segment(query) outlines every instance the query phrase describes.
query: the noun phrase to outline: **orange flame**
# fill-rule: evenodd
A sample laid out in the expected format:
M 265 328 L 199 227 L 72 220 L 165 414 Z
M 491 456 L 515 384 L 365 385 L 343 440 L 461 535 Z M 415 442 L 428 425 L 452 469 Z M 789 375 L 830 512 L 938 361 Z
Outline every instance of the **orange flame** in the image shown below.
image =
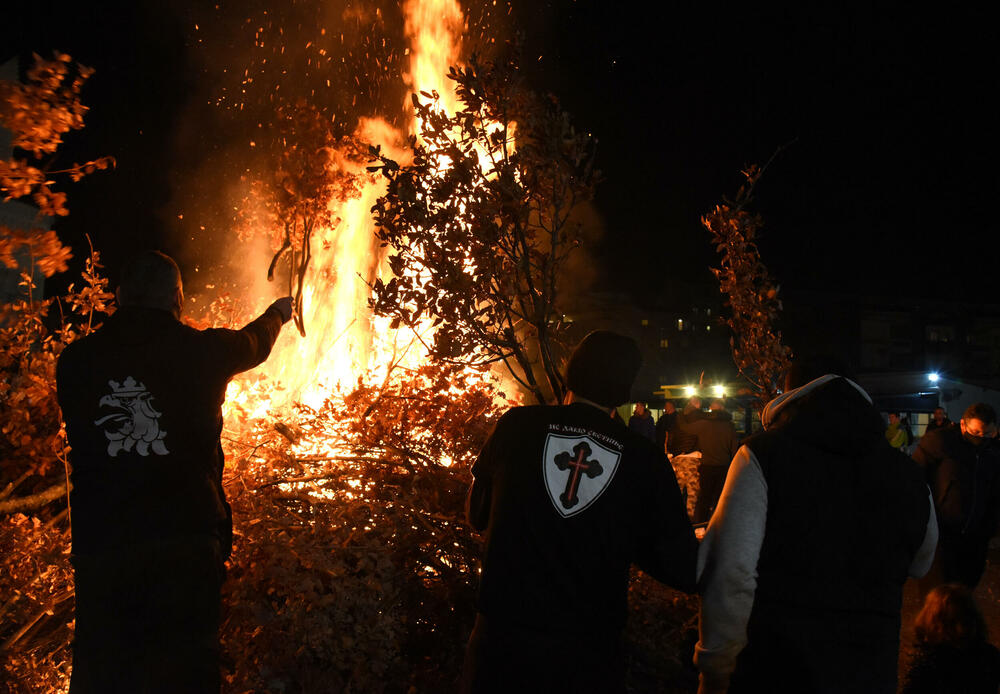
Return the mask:
M 307 337 L 301 339 L 295 330 L 284 330 L 267 362 L 258 373 L 282 389 L 254 387 L 249 380 L 233 381 L 227 394 L 227 410 L 237 406 L 252 418 L 260 418 L 272 410 L 298 401 L 316 410 L 333 392 L 350 390 L 361 377 L 383 378 L 391 365 L 416 366 L 425 359 L 423 347 L 412 333 L 389 329 L 389 320 L 373 317 L 368 306 L 369 291 L 366 282 L 390 274 L 376 238 L 370 208 L 384 192 L 384 182 L 374 179 L 364 185 L 358 198 L 336 203 L 333 216 L 339 224 L 314 232 L 311 263 L 304 283 L 303 306 Z M 454 113 L 457 102 L 447 78 L 448 67 L 459 63 L 464 17 L 458 0 L 408 0 L 404 1 L 405 32 L 411 44 L 409 72 L 403 76 L 412 92 L 439 93 L 441 106 Z M 406 137 L 383 119 L 362 119 L 354 134 L 362 142 L 377 143 L 396 160 L 404 162 L 408 155 L 400 145 Z M 352 173 L 362 173 L 359 166 L 334 153 L 332 164 Z M 420 126 L 411 118 L 410 131 L 417 135 Z M 429 323 L 417 329 L 430 333 Z M 403 108 L 409 113 L 408 99 Z

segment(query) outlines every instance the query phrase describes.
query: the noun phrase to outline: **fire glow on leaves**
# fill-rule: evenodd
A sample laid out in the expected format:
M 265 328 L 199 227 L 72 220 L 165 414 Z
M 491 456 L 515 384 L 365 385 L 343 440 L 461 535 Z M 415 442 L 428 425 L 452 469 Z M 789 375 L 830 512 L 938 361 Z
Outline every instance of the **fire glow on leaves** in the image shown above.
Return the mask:
M 411 138 L 412 164 L 402 164 L 374 147 L 375 167 L 390 183 L 374 209 L 378 238 L 393 251 L 388 260 L 393 277 L 374 281 L 371 305 L 377 314 L 392 317 L 392 326 L 415 326 L 430 319 L 436 329 L 427 349 L 436 360 L 479 367 L 502 363 L 517 383 L 539 403 L 560 401 L 565 389 L 561 373 L 559 285 L 567 259 L 579 243 L 580 225 L 571 217 L 581 203 L 591 198 L 596 180 L 591 139 L 573 130 L 567 117 L 553 101 L 543 101 L 525 87 L 514 59 L 482 64 L 473 56 L 467 67 L 450 69 L 460 107 L 451 114 L 440 106 L 436 92 L 412 97 L 420 127 L 419 138 Z
M 763 172 L 761 168 L 753 166 L 744 172 L 745 180 L 733 201 L 726 200 L 702 218 L 702 224 L 708 230 L 721 258 L 720 268 L 712 268 L 731 313 L 725 321 L 732 333 L 730 340 L 734 361 L 741 375 L 749 381 L 761 403 L 774 399 L 781 385 L 781 379 L 790 364 L 791 350 L 781 342 L 781 334 L 774 325 L 781 309 L 781 302 L 778 296 L 779 289 L 761 260 L 756 241 L 757 232 L 762 225 L 761 216 L 746 209 L 752 200 L 753 189 Z

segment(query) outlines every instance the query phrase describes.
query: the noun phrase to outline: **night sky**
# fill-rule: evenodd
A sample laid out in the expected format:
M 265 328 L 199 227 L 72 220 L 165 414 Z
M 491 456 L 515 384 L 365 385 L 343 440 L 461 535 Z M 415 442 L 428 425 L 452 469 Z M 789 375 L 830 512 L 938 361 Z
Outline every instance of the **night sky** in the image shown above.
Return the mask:
M 865 7 L 767 9 L 751 3 L 737 9 L 709 5 L 698 9 L 559 0 L 472 8 L 469 46 L 522 31 L 525 44 L 524 69 L 539 89 L 556 94 L 579 126 L 599 139 L 599 164 L 606 177 L 596 200 L 605 233 L 593 251 L 599 266 L 598 288 L 627 291 L 639 302 L 651 301 L 678 282 L 710 283 L 714 255 L 698 218 L 739 186 L 742 167 L 766 161 L 783 146 L 757 190 L 757 210 L 764 216 L 763 259 L 785 287 L 883 295 L 995 300 L 997 166 L 996 108 L 989 106 L 997 89 L 996 31 L 986 9 L 892 12 Z M 330 51 L 353 49 L 343 64 L 302 77 L 273 77 L 286 90 L 319 85 L 332 76 L 334 86 L 317 97 L 344 121 L 404 95 L 398 9 L 361 3 L 267 3 L 257 0 L 232 5 L 188 2 L 20 4 L 2 12 L 0 58 L 59 48 L 98 70 L 85 91 L 87 127 L 67 140 L 66 160 L 114 154 L 119 168 L 68 188 L 71 216 L 56 227 L 78 249 L 86 231 L 104 255 L 113 277 L 121 260 L 140 247 L 158 246 L 178 256 L 185 271 L 214 262 L 199 249 L 228 237 L 231 187 L 256 156 L 247 146 L 263 108 L 264 92 L 250 93 L 243 116 L 219 103 L 232 95 L 244 67 L 255 64 L 253 24 L 282 25 L 289 44 L 304 45 L 320 25 L 347 38 Z M 358 88 L 350 83 L 352 68 L 369 69 L 379 32 L 386 41 L 378 79 Z M 292 74 L 299 65 L 291 55 L 285 59 Z

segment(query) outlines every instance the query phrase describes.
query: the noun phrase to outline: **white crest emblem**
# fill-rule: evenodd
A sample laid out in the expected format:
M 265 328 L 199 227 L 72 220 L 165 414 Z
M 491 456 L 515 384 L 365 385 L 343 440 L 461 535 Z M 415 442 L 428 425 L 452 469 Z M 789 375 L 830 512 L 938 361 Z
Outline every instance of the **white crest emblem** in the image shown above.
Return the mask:
M 130 452 L 134 449 L 140 456 L 148 456 L 151 451 L 159 456 L 169 454 L 163 440 L 168 433 L 160 429 L 158 420 L 162 413 L 155 410 L 151 404 L 153 397 L 142 383 L 138 383 L 129 375 L 122 384 L 112 380 L 108 382 L 112 390 L 110 394 L 103 396 L 98 404 L 102 407 L 118 408 L 118 412 L 107 415 L 95 421 L 95 425 L 105 427 L 105 435 L 109 441 L 108 448 L 108 456 L 115 457 L 122 450 Z
M 563 517 L 570 517 L 583 511 L 599 497 L 611 482 L 621 457 L 620 453 L 600 444 L 588 436 L 567 436 L 549 433 L 545 443 L 543 465 L 545 482 L 552 503 Z

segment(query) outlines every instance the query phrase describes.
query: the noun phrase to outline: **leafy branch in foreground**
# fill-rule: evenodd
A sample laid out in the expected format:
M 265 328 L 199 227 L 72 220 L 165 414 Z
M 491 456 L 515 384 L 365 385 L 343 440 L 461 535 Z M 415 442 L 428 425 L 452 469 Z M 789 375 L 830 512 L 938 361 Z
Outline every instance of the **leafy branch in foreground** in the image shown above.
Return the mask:
M 747 379 L 761 401 L 770 400 L 777 394 L 781 378 L 790 363 L 791 350 L 781 342 L 781 332 L 774 327 L 782 305 L 778 295 L 780 289 L 761 260 L 756 238 L 763 221 L 759 214 L 748 211 L 754 188 L 764 170 L 754 165 L 743 172 L 745 179 L 733 201 L 726 199 L 710 213 L 702 217 L 702 223 L 710 234 L 721 259 L 720 266 L 711 270 L 720 282 L 720 290 L 730 311 L 724 321 L 731 331 L 730 343 L 734 361 L 741 375 Z
M 539 403 L 559 401 L 566 389 L 560 371 L 563 348 L 560 341 L 560 288 L 569 255 L 580 244 L 581 224 L 574 214 L 592 196 L 596 180 L 593 139 L 576 131 L 554 100 L 541 98 L 526 86 L 514 59 L 483 64 L 474 55 L 466 68 L 450 68 L 460 106 L 454 114 L 445 113 L 435 92 L 412 96 L 420 129 L 419 138 L 410 138 L 413 163 L 403 166 L 373 147 L 374 167 L 388 179 L 387 193 L 372 207 L 379 240 L 392 249 L 388 261 L 393 278 L 372 283 L 374 313 L 392 318 L 394 327 L 405 325 L 415 329 L 424 321 L 436 327 L 432 344 L 427 345 L 433 359 L 480 368 L 500 361 L 526 392 Z

